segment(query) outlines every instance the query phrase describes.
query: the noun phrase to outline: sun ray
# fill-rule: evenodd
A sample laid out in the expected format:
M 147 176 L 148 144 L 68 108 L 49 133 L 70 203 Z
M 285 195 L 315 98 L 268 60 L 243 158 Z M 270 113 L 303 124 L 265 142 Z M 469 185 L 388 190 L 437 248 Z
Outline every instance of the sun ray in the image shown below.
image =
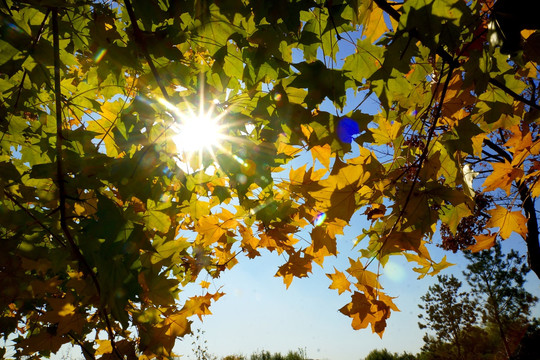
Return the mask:
M 179 165 L 185 172 L 192 172 L 198 170 L 202 167 L 202 162 L 203 156 L 208 155 L 216 161 L 215 150 L 224 150 L 222 143 L 229 138 L 227 135 L 227 128 L 223 121 L 227 111 L 223 110 L 216 112 L 216 102 L 211 103 L 208 107 L 204 105 L 209 103 L 204 100 L 204 96 L 201 94 L 198 107 L 190 106 L 183 110 L 173 104 L 162 98 L 158 99 L 159 103 L 164 106 L 175 122 L 171 127 L 174 134 L 171 139 L 176 146 L 178 154 L 177 155 Z M 196 169 L 192 167 L 194 158 L 200 159 Z

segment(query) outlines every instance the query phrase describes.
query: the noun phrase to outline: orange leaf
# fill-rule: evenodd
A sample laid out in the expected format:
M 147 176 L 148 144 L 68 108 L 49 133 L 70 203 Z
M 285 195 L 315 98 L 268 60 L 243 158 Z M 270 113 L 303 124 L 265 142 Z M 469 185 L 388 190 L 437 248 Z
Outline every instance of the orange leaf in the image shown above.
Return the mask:
M 278 277 L 282 277 L 285 284 L 288 289 L 294 276 L 300 278 L 308 276 L 312 269 L 312 263 L 313 257 L 307 254 L 303 257 L 301 257 L 301 252 L 295 252 L 290 255 L 288 262 L 281 266 L 278 270 L 275 276 Z
M 494 234 L 487 234 L 489 235 L 482 234 L 475 236 L 476 244 L 474 245 L 469 246 L 468 249 L 472 252 L 478 252 L 482 250 L 488 249 L 494 246 L 496 241 L 496 237 L 497 235 L 496 233 Z
M 334 289 L 338 290 L 338 294 L 342 295 L 341 294 L 346 291 L 350 291 L 350 286 L 351 284 L 343 273 L 339 271 L 334 267 L 335 273 L 333 274 L 326 274 L 326 276 L 332 280 L 332 284 L 329 287 L 329 289 Z
M 487 212 L 492 216 L 486 225 L 488 227 L 499 227 L 499 233 L 503 239 L 508 239 L 513 231 L 525 238 L 528 232 L 527 227 L 527 220 L 523 214 L 519 211 L 511 211 L 503 207 L 496 205 L 496 207 Z
M 513 182 L 520 179 L 524 174 L 523 170 L 519 168 L 514 168 L 510 163 L 505 161 L 504 163 L 491 163 L 493 170 L 492 174 L 485 179 L 483 186 L 485 187 L 484 192 L 491 191 L 498 189 L 506 190 L 507 195 L 510 195 L 511 186 Z

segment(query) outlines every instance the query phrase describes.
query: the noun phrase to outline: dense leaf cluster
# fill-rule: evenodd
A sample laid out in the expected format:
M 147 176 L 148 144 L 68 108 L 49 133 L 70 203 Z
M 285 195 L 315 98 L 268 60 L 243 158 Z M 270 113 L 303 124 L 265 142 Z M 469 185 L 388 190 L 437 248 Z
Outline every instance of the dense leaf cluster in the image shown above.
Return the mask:
M 382 292 L 375 262 L 385 265 L 391 255 L 405 255 L 421 276 L 434 275 L 450 264 L 430 257 L 428 246 L 441 223 L 455 234 L 461 219 L 474 213 L 474 170 L 492 172 L 483 182 L 484 190 L 496 193 L 501 201 L 488 210 L 487 232 L 476 236 L 473 251 L 493 246 L 496 236 L 506 239 L 514 232 L 526 239 L 533 270 L 540 274 L 540 250 L 534 200 L 540 193 L 540 141 L 538 137 L 538 32 L 520 32 L 523 51 L 510 60 L 487 39 L 492 0 L 409 0 L 397 3 L 380 0 L 290 0 L 268 1 L 230 0 L 122 0 L 5 0 L 0 6 L 0 236 L 4 250 L 0 254 L 0 331 L 15 342 L 18 356 L 46 356 L 68 341 L 79 345 L 87 358 L 171 358 L 175 340 L 190 332 L 190 317 L 210 314 L 209 306 L 223 294 L 199 279 L 202 273 L 214 278 L 234 266 L 243 253 L 251 258 L 271 250 L 283 255 L 286 262 L 276 271 L 288 287 L 294 278 L 308 276 L 314 263 L 323 266 L 325 257 L 337 255 L 337 239 L 355 214 L 364 214 L 371 225 L 355 238 L 359 254 L 346 269 L 333 270 L 330 288 L 351 294 L 350 302 L 339 310 L 351 318 L 354 329 L 369 328 L 382 335 L 391 312 L 398 309 L 390 296 Z M 188 154 L 174 141 L 179 126 L 193 109 L 212 109 L 219 115 L 225 133 L 222 143 L 211 150 Z M 355 94 L 378 103 L 376 115 L 364 113 Z M 186 285 L 199 283 L 203 294 L 186 299 L 181 291 Z M 291 168 L 290 161 L 304 153 L 313 156 L 303 166 Z M 323 110 L 331 102 L 333 111 Z

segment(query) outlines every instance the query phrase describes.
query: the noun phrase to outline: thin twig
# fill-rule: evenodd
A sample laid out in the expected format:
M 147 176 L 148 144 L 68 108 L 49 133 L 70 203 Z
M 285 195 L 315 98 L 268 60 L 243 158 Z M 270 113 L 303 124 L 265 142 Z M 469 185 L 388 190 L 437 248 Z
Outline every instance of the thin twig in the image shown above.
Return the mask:
M 135 40 L 141 48 L 143 54 L 160 89 L 165 100 L 169 101 L 169 96 L 164 86 L 160 76 L 149 53 L 147 48 L 146 43 L 143 32 L 139 28 L 135 14 L 131 4 L 129 0 L 124 0 L 126 7 L 127 12 L 133 27 Z

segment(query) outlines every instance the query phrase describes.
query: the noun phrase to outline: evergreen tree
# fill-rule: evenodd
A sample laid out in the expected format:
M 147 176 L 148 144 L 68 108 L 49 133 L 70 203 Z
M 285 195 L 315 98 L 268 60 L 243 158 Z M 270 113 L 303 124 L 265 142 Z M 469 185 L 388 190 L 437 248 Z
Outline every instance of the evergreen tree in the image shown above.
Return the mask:
M 444 345 L 449 347 L 443 353 L 447 355 L 446 359 L 458 359 L 462 360 L 468 358 L 468 354 L 464 350 L 464 345 L 465 339 L 468 335 L 468 331 L 476 322 L 476 303 L 469 298 L 469 293 L 460 291 L 462 283 L 452 275 L 450 277 L 437 275 L 438 283 L 429 287 L 428 292 L 420 298 L 424 304 L 418 306 L 427 313 L 418 317 L 424 322 L 419 324 L 421 329 L 426 328 L 435 331 L 436 339 L 426 335 L 424 339 L 428 348 L 434 349 Z M 442 359 L 446 357 L 436 357 Z M 446 342 L 450 344 L 443 344 Z
M 525 262 L 525 258 L 513 250 L 506 254 L 502 253 L 499 243 L 491 249 L 475 253 L 465 253 L 466 258 L 471 262 L 467 267 L 468 271 L 464 272 L 467 281 L 479 298 L 482 307 L 483 323 L 492 324 L 497 328 L 507 358 L 510 357 L 519 340 L 516 336 L 512 336 L 512 332 L 521 332 L 528 322 L 531 308 L 538 299 L 524 289 L 525 277 L 529 270 Z

